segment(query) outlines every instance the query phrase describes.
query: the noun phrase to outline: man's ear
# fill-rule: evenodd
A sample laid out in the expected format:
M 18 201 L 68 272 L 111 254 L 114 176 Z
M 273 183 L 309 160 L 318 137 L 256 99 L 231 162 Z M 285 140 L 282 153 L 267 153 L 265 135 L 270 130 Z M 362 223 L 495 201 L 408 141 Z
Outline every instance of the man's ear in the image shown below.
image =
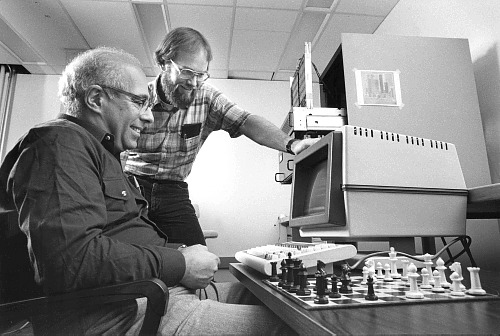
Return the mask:
M 92 85 L 87 89 L 85 94 L 84 103 L 88 109 L 89 109 L 96 112 L 101 113 L 105 99 L 104 98 L 105 93 L 104 91 L 100 86 L 96 85 Z

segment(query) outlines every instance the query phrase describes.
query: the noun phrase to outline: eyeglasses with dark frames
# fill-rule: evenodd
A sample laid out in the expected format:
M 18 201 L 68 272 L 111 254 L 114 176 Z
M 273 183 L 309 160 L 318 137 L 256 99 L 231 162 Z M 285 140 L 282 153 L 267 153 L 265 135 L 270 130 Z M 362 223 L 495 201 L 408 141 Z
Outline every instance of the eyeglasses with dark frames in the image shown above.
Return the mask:
M 210 74 L 206 71 L 201 72 L 192 70 L 193 69 L 185 68 L 181 68 L 171 59 L 167 60 L 170 61 L 173 66 L 179 74 L 179 78 L 191 80 L 195 77 L 200 84 L 206 81 L 210 76 Z M 162 70 L 165 71 L 164 67 Z
M 145 111 L 152 105 L 151 96 L 152 95 L 148 95 L 148 97 L 140 96 L 134 94 L 124 90 L 117 88 L 105 85 L 103 85 L 97 84 L 104 89 L 108 89 L 124 95 L 129 97 L 131 101 L 132 102 L 137 105 L 138 105 L 140 109 L 140 113 L 144 112 Z

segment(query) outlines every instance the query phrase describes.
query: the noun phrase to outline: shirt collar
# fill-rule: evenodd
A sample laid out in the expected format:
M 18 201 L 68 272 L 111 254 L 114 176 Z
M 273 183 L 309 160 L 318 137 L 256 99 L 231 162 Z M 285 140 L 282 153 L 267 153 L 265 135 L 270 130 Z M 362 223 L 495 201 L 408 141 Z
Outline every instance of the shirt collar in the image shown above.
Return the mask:
M 120 154 L 115 150 L 114 139 L 114 135 L 92 124 L 67 114 L 62 114 L 58 117 L 61 119 L 64 119 L 74 123 L 84 128 L 96 138 L 109 152 L 115 156 Z

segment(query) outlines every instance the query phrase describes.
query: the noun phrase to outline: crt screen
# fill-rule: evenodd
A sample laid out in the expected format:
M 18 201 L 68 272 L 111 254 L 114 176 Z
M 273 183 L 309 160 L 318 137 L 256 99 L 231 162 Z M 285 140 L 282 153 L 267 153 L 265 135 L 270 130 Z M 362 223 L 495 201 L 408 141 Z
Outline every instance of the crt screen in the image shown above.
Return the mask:
M 326 196 L 327 188 L 327 160 L 325 159 L 313 167 L 311 173 L 308 183 L 305 196 L 304 208 L 303 215 L 311 215 L 320 213 L 324 213 L 325 209 Z

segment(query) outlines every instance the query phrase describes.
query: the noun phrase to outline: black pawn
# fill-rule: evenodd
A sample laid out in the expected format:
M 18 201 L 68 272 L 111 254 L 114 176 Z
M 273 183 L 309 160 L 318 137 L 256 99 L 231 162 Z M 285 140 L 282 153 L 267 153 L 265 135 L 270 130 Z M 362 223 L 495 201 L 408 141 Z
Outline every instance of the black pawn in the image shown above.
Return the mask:
M 331 281 L 332 282 L 331 287 L 331 292 L 329 293 L 329 297 L 332 298 L 340 298 L 341 296 L 341 295 L 338 290 L 337 277 L 335 274 L 332 274 Z
M 282 287 L 285 283 L 286 285 L 287 279 L 287 268 L 285 260 L 282 260 L 280 269 L 281 271 L 281 279 L 279 283 L 278 284 L 279 287 Z
M 300 296 L 306 296 L 311 294 L 311 290 L 307 289 L 308 282 L 307 278 L 307 274 L 308 276 L 307 270 L 303 264 L 301 262 L 300 268 L 298 273 L 299 283 L 299 289 L 298 289 L 296 294 Z
M 280 280 L 278 276 L 277 275 L 277 263 L 276 261 L 272 261 L 270 262 L 271 266 L 271 278 L 269 280 L 272 282 L 279 282 Z
M 370 301 L 374 301 L 378 300 L 378 296 L 376 294 L 375 296 L 373 277 L 371 276 L 369 276 L 367 280 L 367 284 L 368 288 L 367 294 L 365 297 L 365 299 Z

